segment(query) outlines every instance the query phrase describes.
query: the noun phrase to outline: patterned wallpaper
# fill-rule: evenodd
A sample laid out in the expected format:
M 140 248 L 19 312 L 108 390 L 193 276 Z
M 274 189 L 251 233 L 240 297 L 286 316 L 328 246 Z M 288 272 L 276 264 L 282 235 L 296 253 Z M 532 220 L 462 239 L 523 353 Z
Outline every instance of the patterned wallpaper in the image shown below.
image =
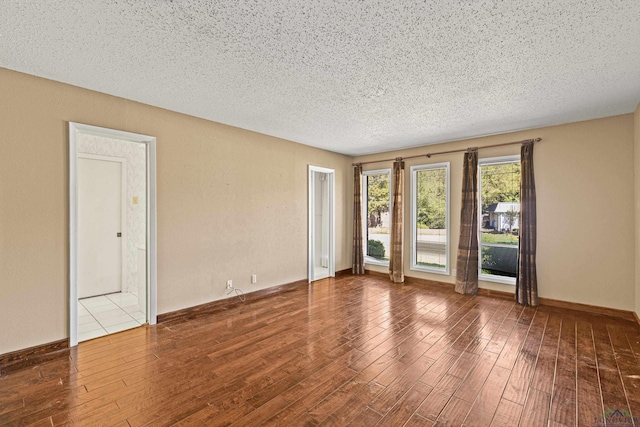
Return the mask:
M 81 134 L 77 146 L 77 152 L 82 153 L 127 158 L 127 196 L 126 217 L 128 234 L 127 239 L 127 290 L 132 291 L 136 289 L 138 276 L 137 254 L 138 248 L 145 249 L 146 241 L 146 228 L 145 224 L 146 212 L 146 148 L 144 144 L 92 135 Z M 134 196 L 138 198 L 138 204 L 133 204 Z

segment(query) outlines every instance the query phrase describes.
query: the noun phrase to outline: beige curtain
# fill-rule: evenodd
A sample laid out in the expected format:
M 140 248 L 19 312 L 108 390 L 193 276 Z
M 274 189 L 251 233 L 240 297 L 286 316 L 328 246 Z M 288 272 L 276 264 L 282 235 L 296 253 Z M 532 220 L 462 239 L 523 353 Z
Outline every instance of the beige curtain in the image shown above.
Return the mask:
M 478 159 L 477 148 L 469 148 L 467 152 L 464 156 L 461 217 L 460 226 L 460 235 L 458 247 L 455 291 L 464 294 L 476 294 L 478 289 L 478 196 L 477 173 Z
M 403 265 L 403 243 L 404 229 L 403 225 L 404 209 L 403 195 L 404 183 L 404 162 L 399 158 L 393 163 L 393 174 L 392 181 L 393 187 L 392 208 L 390 238 L 390 257 L 389 266 L 390 278 L 393 282 L 398 283 L 404 282 Z
M 533 161 L 533 142 L 525 142 L 521 148 L 520 218 L 519 235 L 518 272 L 516 282 L 516 300 L 521 304 L 535 306 L 539 305 L 537 289 L 536 254 L 537 239 L 536 234 L 536 197 Z
M 354 198 L 353 227 L 352 274 L 365 274 L 364 263 L 364 239 L 363 235 L 362 208 L 362 166 L 357 164 L 354 168 Z

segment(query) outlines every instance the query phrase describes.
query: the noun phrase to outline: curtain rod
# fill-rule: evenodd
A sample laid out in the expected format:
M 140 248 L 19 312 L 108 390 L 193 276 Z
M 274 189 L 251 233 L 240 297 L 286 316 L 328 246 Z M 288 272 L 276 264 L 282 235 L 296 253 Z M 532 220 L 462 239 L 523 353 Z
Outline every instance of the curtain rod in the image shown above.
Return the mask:
M 401 161 L 407 159 L 422 157 L 430 158 L 432 156 L 437 155 L 454 153 L 461 152 L 465 152 L 471 149 L 481 149 L 512 145 L 519 144 L 539 142 L 543 139 L 539 137 L 534 139 L 529 139 L 505 143 L 482 146 L 483 147 L 472 147 L 461 149 L 446 151 L 430 153 L 420 155 L 416 155 L 404 157 L 400 157 L 388 159 L 377 160 L 365 162 L 353 163 L 353 166 L 375 163 L 393 161 Z

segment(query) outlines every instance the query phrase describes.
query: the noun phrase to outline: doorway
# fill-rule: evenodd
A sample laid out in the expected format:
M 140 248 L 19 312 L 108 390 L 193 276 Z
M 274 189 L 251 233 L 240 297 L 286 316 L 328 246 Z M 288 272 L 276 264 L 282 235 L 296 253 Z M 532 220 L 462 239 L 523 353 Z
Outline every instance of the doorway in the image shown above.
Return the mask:
M 309 242 L 308 255 L 308 281 L 312 282 L 323 278 L 335 276 L 335 232 L 334 228 L 335 218 L 335 170 L 326 168 L 309 165 L 309 191 L 308 196 L 309 200 L 308 217 Z
M 79 342 L 149 323 L 155 325 L 156 319 L 155 153 L 155 138 L 147 136 L 76 123 L 69 123 L 70 195 L 70 345 L 75 346 Z

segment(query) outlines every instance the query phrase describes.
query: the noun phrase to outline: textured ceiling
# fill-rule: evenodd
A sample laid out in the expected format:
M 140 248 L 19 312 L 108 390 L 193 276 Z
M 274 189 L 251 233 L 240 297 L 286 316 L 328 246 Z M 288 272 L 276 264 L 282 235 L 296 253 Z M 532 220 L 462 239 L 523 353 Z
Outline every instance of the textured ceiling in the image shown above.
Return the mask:
M 337 152 L 355 155 L 632 112 L 640 101 L 640 0 L 449 0 L 445 1 L 303 0 L 83 1 L 1 0 L 0 5 L 0 66 Z

